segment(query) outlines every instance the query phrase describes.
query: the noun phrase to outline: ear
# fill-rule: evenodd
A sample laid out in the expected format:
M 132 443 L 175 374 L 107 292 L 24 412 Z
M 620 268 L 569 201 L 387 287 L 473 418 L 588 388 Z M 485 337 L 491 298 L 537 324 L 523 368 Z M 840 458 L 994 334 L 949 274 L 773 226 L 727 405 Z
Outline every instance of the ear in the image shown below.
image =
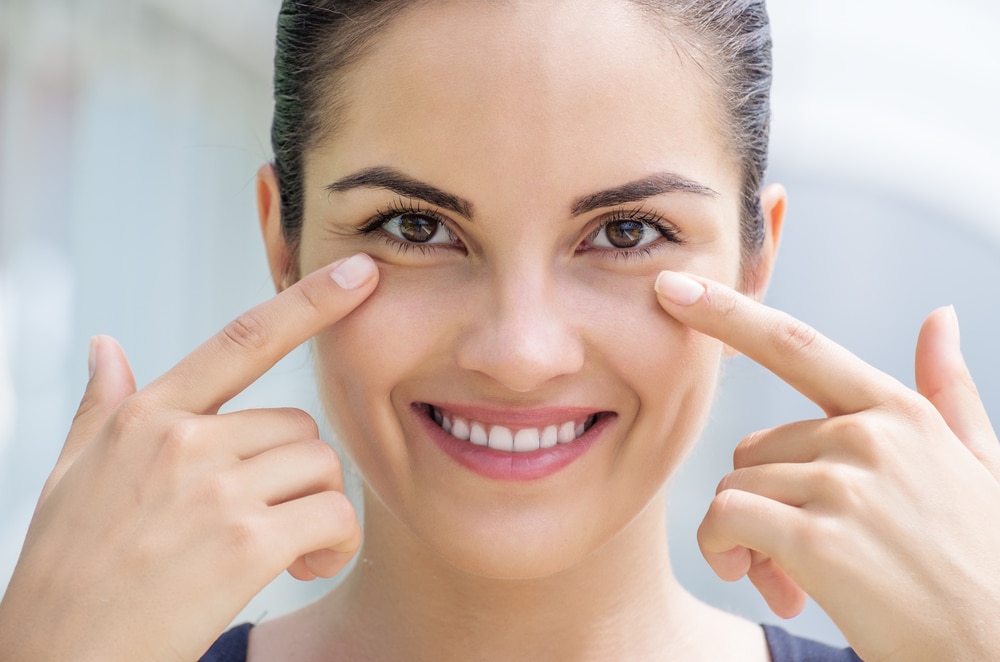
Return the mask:
M 781 184 L 770 184 L 761 193 L 761 204 L 763 215 L 765 236 L 757 260 L 744 274 L 743 293 L 759 302 L 763 299 L 771 279 L 780 241 L 787 205 L 787 192 Z M 728 357 L 736 356 L 740 353 L 725 345 L 724 354 Z
M 757 261 L 749 270 L 746 294 L 758 301 L 762 301 L 770 282 L 780 242 L 787 205 L 787 192 L 781 184 L 771 184 L 764 188 L 761 194 L 761 204 L 763 213 L 765 236 Z
M 285 240 L 281 225 L 281 211 L 279 183 L 273 164 L 267 163 L 260 167 L 257 174 L 256 189 L 259 220 L 272 279 L 278 293 L 292 284 L 293 258 L 292 251 Z

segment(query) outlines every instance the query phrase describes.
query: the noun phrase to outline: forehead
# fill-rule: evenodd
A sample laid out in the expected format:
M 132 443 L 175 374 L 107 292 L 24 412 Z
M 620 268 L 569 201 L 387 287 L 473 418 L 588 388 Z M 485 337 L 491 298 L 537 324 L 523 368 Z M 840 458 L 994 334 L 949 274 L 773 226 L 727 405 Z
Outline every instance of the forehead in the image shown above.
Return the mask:
M 630 3 L 595 0 L 481 2 L 455 0 L 415 4 L 392 22 L 343 80 L 338 133 L 319 152 L 327 169 L 345 173 L 366 166 L 391 164 L 459 191 L 482 188 L 484 182 L 509 192 L 514 187 L 534 203 L 561 194 L 569 195 L 668 169 L 735 197 L 738 169 L 725 148 L 715 90 L 704 71 L 684 55 L 685 41 Z

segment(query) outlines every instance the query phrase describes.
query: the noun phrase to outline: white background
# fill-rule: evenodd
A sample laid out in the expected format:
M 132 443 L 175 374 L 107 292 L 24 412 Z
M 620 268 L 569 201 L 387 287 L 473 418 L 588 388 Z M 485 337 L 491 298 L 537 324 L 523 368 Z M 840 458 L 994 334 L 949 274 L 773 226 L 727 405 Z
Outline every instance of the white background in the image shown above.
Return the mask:
M 86 380 L 86 350 L 91 335 L 108 332 L 123 342 L 141 385 L 161 373 L 229 319 L 272 293 L 256 226 L 252 181 L 257 166 L 269 157 L 270 83 L 275 0 L 0 0 L 0 588 L 10 575 L 38 492 L 57 454 Z M 787 183 L 792 200 L 781 257 L 768 302 L 806 320 L 879 367 L 910 383 L 915 336 L 924 315 L 938 305 L 955 304 L 962 322 L 964 347 L 994 420 L 1000 420 L 1000 363 L 992 350 L 1000 320 L 1000 127 L 996 120 L 1000 89 L 1000 6 L 983 0 L 868 0 L 772 0 L 776 69 L 771 179 Z M 815 407 L 753 363 L 738 358 L 729 363 L 713 419 L 700 446 L 674 483 L 671 534 L 677 573 L 696 595 L 759 621 L 776 621 L 747 582 L 727 586 L 715 578 L 698 553 L 693 534 L 738 441 L 749 431 L 819 414 Z M 318 414 L 308 356 L 300 349 L 231 404 L 235 407 L 297 405 Z M 242 617 L 253 619 L 285 611 L 325 589 L 282 578 L 255 600 Z M 786 628 L 832 642 L 843 641 L 818 608 L 812 606 Z

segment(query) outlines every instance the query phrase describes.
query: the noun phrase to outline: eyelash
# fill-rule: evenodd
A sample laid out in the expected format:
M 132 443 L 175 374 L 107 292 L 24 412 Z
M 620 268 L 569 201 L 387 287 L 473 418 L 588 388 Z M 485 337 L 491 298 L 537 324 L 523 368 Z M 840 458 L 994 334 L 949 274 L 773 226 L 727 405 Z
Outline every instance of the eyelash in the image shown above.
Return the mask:
M 440 244 L 424 244 L 416 242 L 405 242 L 382 230 L 383 226 L 389 221 L 401 215 L 417 215 L 426 217 L 438 223 L 455 238 L 455 233 L 451 231 L 448 223 L 443 217 L 432 210 L 425 208 L 418 202 L 412 200 L 400 199 L 387 208 L 378 210 L 375 216 L 358 228 L 358 234 L 382 241 L 396 248 L 398 254 L 403 255 L 414 249 L 420 250 L 422 254 L 427 254 L 440 249 L 454 247 Z
M 417 201 L 400 198 L 388 207 L 377 211 L 376 215 L 359 227 L 356 233 L 382 241 L 395 248 L 400 256 L 415 248 L 426 254 L 445 248 L 453 248 L 453 245 L 433 244 L 424 244 L 416 242 L 404 242 L 382 229 L 387 222 L 401 215 L 418 215 L 426 217 L 438 223 L 455 238 L 455 234 L 450 228 L 448 223 L 441 215 L 430 209 L 424 207 Z M 637 221 L 659 232 L 668 243 L 679 245 L 686 243 L 686 239 L 677 227 L 654 212 L 644 207 L 616 209 L 587 235 L 587 242 L 593 241 L 599 233 L 613 223 L 624 221 Z M 616 260 L 644 259 L 663 246 L 661 242 L 630 249 L 598 249 L 584 248 L 581 252 L 596 250 L 610 254 Z M 461 245 L 460 239 L 454 239 Z
M 634 221 L 639 222 L 660 233 L 667 243 L 678 245 L 683 245 L 687 241 L 677 226 L 651 210 L 641 206 L 633 208 L 623 208 L 616 210 L 609 216 L 601 220 L 599 224 L 587 237 L 587 241 L 593 241 L 599 233 L 613 223 L 624 221 Z M 611 253 L 615 260 L 629 260 L 646 258 L 662 247 L 663 243 L 654 243 L 643 246 L 629 249 L 597 249 L 607 253 Z M 585 252 L 596 249 L 584 249 Z

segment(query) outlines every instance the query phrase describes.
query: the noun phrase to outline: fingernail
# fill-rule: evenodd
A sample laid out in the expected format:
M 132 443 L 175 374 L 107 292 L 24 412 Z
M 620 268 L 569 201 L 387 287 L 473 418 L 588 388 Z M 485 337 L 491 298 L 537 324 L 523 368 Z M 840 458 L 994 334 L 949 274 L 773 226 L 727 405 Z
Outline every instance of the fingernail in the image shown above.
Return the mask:
M 363 254 L 357 254 L 340 263 L 330 274 L 331 278 L 342 288 L 346 290 L 356 289 L 365 283 L 374 275 L 375 267 L 370 257 Z
M 93 336 L 90 341 L 88 353 L 88 364 L 89 378 L 92 379 L 96 371 L 97 365 L 97 359 L 99 340 L 99 336 Z
M 682 306 L 690 306 L 699 300 L 705 293 L 704 285 L 682 274 L 670 271 L 663 271 L 658 276 L 655 285 L 656 292 L 674 304 Z
M 953 332 L 955 335 L 956 343 L 960 343 L 960 326 L 956 310 L 953 304 L 947 307 L 949 313 L 950 321 Z

